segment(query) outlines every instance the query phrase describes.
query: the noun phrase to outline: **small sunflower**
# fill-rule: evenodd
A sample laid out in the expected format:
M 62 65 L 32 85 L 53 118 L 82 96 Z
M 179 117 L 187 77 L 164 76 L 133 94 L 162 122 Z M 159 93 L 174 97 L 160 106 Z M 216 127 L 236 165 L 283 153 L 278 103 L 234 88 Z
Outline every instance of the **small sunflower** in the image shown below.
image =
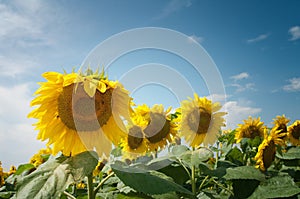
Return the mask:
M 298 120 L 293 123 L 293 124 L 288 127 L 288 137 L 290 141 L 293 145 L 298 146 L 300 145 L 300 121 Z
M 38 96 L 31 102 L 31 106 L 39 105 L 39 107 L 32 111 L 27 117 L 39 119 L 35 125 L 37 130 L 39 130 L 38 139 L 43 141 L 48 140 L 47 145 L 53 145 L 52 150 L 52 154 L 57 154 L 60 150 L 65 155 L 72 156 L 85 151 L 96 150 L 99 156 L 108 155 L 111 149 L 111 143 L 118 144 L 122 137 L 126 135 L 123 123 L 123 119 L 129 118 L 129 107 L 131 99 L 126 91 L 121 84 L 117 82 L 109 81 L 104 75 L 104 73 L 93 73 L 89 70 L 86 74 L 78 73 L 62 74 L 55 72 L 47 72 L 42 75 L 48 81 L 42 83 L 40 88 L 34 93 Z
M 280 130 L 285 133 L 287 132 L 287 124 L 288 124 L 290 120 L 285 117 L 285 115 L 281 115 L 283 116 L 277 116 L 275 120 L 274 118 L 273 121 L 274 127 L 273 128 L 276 132 L 276 130 Z
M 134 159 L 139 156 L 144 155 L 148 152 L 148 148 L 147 141 L 144 134 L 141 126 L 135 125 L 129 125 L 128 128 L 128 134 L 126 138 L 121 142 L 121 146 L 123 151 L 123 158 L 126 159 L 126 158 L 130 159 Z
M 281 130 L 276 130 L 272 129 L 270 133 L 271 134 L 267 136 L 259 146 L 258 149 L 258 151 L 255 157 L 254 156 L 254 160 L 256 160 L 257 168 L 259 168 L 263 171 L 270 167 L 275 158 L 276 150 L 276 145 L 284 146 L 285 144 L 283 137 L 284 137 L 286 133 L 282 133 Z M 267 131 L 267 129 L 264 130 Z
M 12 165 L 10 168 L 10 171 L 8 173 L 9 176 L 15 173 L 17 169 L 16 168 L 16 167 Z
M 260 121 L 260 117 L 256 118 L 256 119 L 249 116 L 249 118 L 245 120 L 244 119 L 244 124 L 238 124 L 238 128 L 236 130 L 235 138 L 237 141 L 238 144 L 243 138 L 248 138 L 253 139 L 258 136 L 264 138 L 266 135 L 265 127 L 263 122 Z
M 178 126 L 180 136 L 185 138 L 185 139 L 189 144 L 190 146 L 195 147 L 199 146 L 202 143 L 206 145 L 209 144 L 213 144 L 216 139 L 219 132 L 222 126 L 225 126 L 223 116 L 227 114 L 224 112 L 217 112 L 221 109 L 221 105 L 218 103 L 214 103 L 206 98 L 205 97 L 201 98 L 196 94 L 194 94 L 194 99 L 185 100 L 181 102 L 181 107 L 176 111 L 180 113 L 176 119 L 177 123 L 178 123 L 179 127 Z
M 46 161 L 48 159 L 47 155 L 48 157 L 52 152 L 51 148 L 47 147 L 46 149 L 40 149 L 37 153 L 32 156 L 30 160 L 30 164 L 32 164 L 36 167 L 37 167 Z
M 164 107 L 161 105 L 155 105 L 151 108 L 144 104 L 136 107 L 132 115 L 132 125 L 128 125 L 128 134 L 126 140 L 123 141 L 122 146 L 124 151 L 132 154 L 129 157 L 135 154 L 135 156 L 144 155 L 148 152 L 157 151 L 164 148 L 167 143 L 171 143 L 176 136 L 177 128 L 176 124 L 172 121 L 170 112 L 171 108 L 164 111 Z
M 2 163 L 0 160 L 0 187 L 1 187 L 5 184 L 4 177 L 4 172 L 2 167 Z

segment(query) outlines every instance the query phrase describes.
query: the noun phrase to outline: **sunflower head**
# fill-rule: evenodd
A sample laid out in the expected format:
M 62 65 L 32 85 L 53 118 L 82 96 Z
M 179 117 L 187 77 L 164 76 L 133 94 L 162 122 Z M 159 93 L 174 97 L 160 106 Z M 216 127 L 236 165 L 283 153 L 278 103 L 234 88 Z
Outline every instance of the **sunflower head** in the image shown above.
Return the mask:
M 194 94 L 194 99 L 185 100 L 181 102 L 181 108 L 177 109 L 177 112 L 179 112 L 178 118 L 176 118 L 177 123 L 178 121 L 180 135 L 188 142 L 190 146 L 195 147 L 199 146 L 201 143 L 205 144 L 211 144 L 215 141 L 218 134 L 222 126 L 225 126 L 223 116 L 227 113 L 223 112 L 219 112 L 222 106 L 218 103 L 214 103 L 206 98 L 201 98 L 196 94 Z
M 0 187 L 3 187 L 1 186 L 5 184 L 4 178 L 4 174 L 2 166 L 2 162 L 0 160 Z
M 130 114 L 130 104 L 131 99 L 122 85 L 117 82 L 109 81 L 103 72 L 92 73 L 90 69 L 85 73 L 78 73 L 62 74 L 55 72 L 47 72 L 42 75 L 47 81 L 39 84 L 42 86 L 34 93 L 38 96 L 31 102 L 32 106 L 38 105 L 39 107 L 32 111 L 28 116 L 39 120 L 36 124 L 36 129 L 39 130 L 38 139 L 44 140 L 48 140 L 48 144 L 53 146 L 52 154 L 62 151 L 64 155 L 75 155 L 82 152 L 96 149 L 100 156 L 109 154 L 111 147 L 111 143 L 118 144 L 122 138 L 126 135 L 123 123 L 123 119 L 128 119 Z
M 293 145 L 298 146 L 300 145 L 300 121 L 298 120 L 293 123 L 293 124 L 288 127 L 288 137 L 290 141 Z
M 256 155 L 254 158 L 254 160 L 256 160 L 257 167 L 264 171 L 271 166 L 271 165 L 275 158 L 276 150 L 276 146 L 274 140 L 270 138 L 271 139 L 264 139 L 264 141 L 259 145 L 257 154 Z
M 263 171 L 270 167 L 275 158 L 276 150 L 276 146 L 285 146 L 285 143 L 284 138 L 286 135 L 286 133 L 283 133 L 282 130 L 278 130 L 272 129 L 268 136 L 264 139 L 262 143 L 259 145 L 257 154 L 256 155 L 254 158 L 255 161 L 256 159 L 257 167 L 259 168 Z
M 173 142 L 176 135 L 176 124 L 172 120 L 170 112 L 171 108 L 170 108 L 165 111 L 163 105 L 155 105 L 151 108 L 144 104 L 136 107 L 132 115 L 132 121 L 133 125 L 128 125 L 128 133 L 127 138 L 123 140 L 123 151 L 131 153 L 136 153 L 136 155 L 143 155 L 148 152 L 157 151 L 164 148 L 167 143 Z
M 30 162 L 32 164 L 36 167 L 37 167 L 46 161 L 47 161 L 47 160 L 49 156 L 52 152 L 51 148 L 47 147 L 49 148 L 44 149 L 40 149 L 37 154 L 35 154 L 31 157 Z
M 287 131 L 287 124 L 288 124 L 290 120 L 285 117 L 285 115 L 281 115 L 283 116 L 277 116 L 275 120 L 274 118 L 273 121 L 274 127 L 273 128 L 276 132 L 276 130 L 280 130 L 284 133 L 288 132 Z
M 8 175 L 11 175 L 15 173 L 17 169 L 16 168 L 16 167 L 12 165 L 10 168 L 9 173 L 8 171 Z
M 236 130 L 235 138 L 237 141 L 238 144 L 243 138 L 248 138 L 253 139 L 258 136 L 259 137 L 264 138 L 266 135 L 265 127 L 263 122 L 261 122 L 259 117 L 257 118 L 252 118 L 250 115 L 249 118 L 245 120 L 244 119 L 244 124 L 238 124 L 238 128 Z

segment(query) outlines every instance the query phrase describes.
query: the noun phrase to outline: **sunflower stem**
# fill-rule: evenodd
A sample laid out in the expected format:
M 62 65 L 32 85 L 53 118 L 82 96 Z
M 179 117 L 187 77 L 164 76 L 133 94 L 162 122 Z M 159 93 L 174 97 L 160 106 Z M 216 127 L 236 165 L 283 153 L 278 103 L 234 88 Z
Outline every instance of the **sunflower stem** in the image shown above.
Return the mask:
M 112 176 L 114 175 L 114 172 L 111 173 L 102 180 L 97 186 L 94 190 L 94 194 L 96 194 L 104 183 Z
M 195 165 L 192 165 L 191 172 L 191 178 L 192 192 L 195 196 L 196 194 L 196 188 L 195 173 Z M 192 147 L 192 151 L 196 150 L 194 149 L 196 148 Z
M 62 192 L 66 195 L 68 199 L 76 199 L 76 197 L 75 197 L 71 194 L 66 191 Z
M 88 199 L 95 199 L 95 196 L 93 188 L 93 177 L 92 173 L 87 176 L 88 180 L 88 184 L 87 182 L 88 188 Z
M 196 194 L 196 189 L 195 174 L 195 167 L 193 164 L 192 168 L 191 179 L 192 188 L 192 192 L 195 196 Z

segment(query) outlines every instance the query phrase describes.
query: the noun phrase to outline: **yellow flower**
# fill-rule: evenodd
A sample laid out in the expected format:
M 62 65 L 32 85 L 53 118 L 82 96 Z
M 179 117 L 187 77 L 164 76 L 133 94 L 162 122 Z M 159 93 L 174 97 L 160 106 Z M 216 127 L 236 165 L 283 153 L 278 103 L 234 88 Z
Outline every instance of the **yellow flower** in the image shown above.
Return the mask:
M 282 133 L 281 130 L 276 130 L 272 129 L 270 133 L 271 134 L 267 136 L 259 146 L 258 149 L 258 151 L 255 157 L 254 156 L 254 160 L 256 160 L 257 168 L 260 168 L 260 170 L 264 171 L 271 166 L 271 165 L 275 158 L 276 150 L 276 145 L 284 146 L 285 144 L 283 137 L 284 137 L 286 133 Z M 267 131 L 267 129 L 264 130 Z
M 275 121 L 273 122 L 274 126 L 273 128 L 276 132 L 276 130 L 280 130 L 285 133 L 287 132 L 287 124 L 288 124 L 290 120 L 285 117 L 285 115 L 281 115 L 283 116 L 277 116 L 276 119 L 272 119 Z
M 128 134 L 126 138 L 122 140 L 121 145 L 123 153 L 123 158 L 126 159 L 134 159 L 138 157 L 139 156 L 144 155 L 148 152 L 148 148 L 147 141 L 143 132 L 142 127 L 135 125 L 129 125 L 128 128 Z
M 107 162 L 107 160 L 105 159 L 101 161 L 98 161 L 98 163 L 93 172 L 93 176 L 98 176 Z
M 2 166 L 2 162 L 0 160 L 0 187 L 2 187 L 5 183 L 4 178 L 4 174 Z
M 129 118 L 130 111 L 129 107 L 131 99 L 126 91 L 120 83 L 111 81 L 106 78 L 103 73 L 92 73 L 88 71 L 87 75 L 74 73 L 66 74 L 62 74 L 55 72 L 47 72 L 42 75 L 48 81 L 39 84 L 42 86 L 34 93 L 38 96 L 31 102 L 31 106 L 40 105 L 27 116 L 38 119 L 38 121 L 35 125 L 37 130 L 39 130 L 38 139 L 43 141 L 48 140 L 47 145 L 53 145 L 52 150 L 52 154 L 56 154 L 60 151 L 67 156 L 72 156 L 85 151 L 90 151 L 95 149 L 101 157 L 103 154 L 108 155 L 111 149 L 111 142 L 117 145 L 125 134 L 125 128 L 123 124 L 123 119 Z
M 235 138 L 237 141 L 238 144 L 243 138 L 248 138 L 253 139 L 258 136 L 264 138 L 266 135 L 265 127 L 263 122 L 260 121 L 260 117 L 256 118 L 256 119 L 249 116 L 249 118 L 245 120 L 244 119 L 244 124 L 238 124 L 238 128 L 236 130 Z
M 82 182 L 76 183 L 76 188 L 79 189 L 84 189 L 86 186 L 84 182 L 85 181 L 80 181 Z
M 45 157 L 43 156 L 48 155 L 50 155 L 52 152 L 51 148 L 47 147 L 46 149 L 40 149 L 38 153 L 33 155 L 30 160 L 30 163 L 34 165 L 36 167 L 37 167 L 43 163 L 45 162 Z
M 148 152 L 157 151 L 164 148 L 167 144 L 172 142 L 176 135 L 177 130 L 177 126 L 171 119 L 170 108 L 165 111 L 163 105 L 156 104 L 151 108 L 144 104 L 137 106 L 132 114 L 132 125 L 128 125 L 128 133 L 127 137 L 123 141 L 121 145 L 125 153 L 124 156 L 130 159 L 140 155 L 144 155 Z
M 220 130 L 222 126 L 225 126 L 223 116 L 227 114 L 224 112 L 217 112 L 221 109 L 221 105 L 218 103 L 214 103 L 206 98 L 205 97 L 201 98 L 196 94 L 194 94 L 194 99 L 185 100 L 181 102 L 181 107 L 176 111 L 180 113 L 176 119 L 178 123 L 179 127 L 180 136 L 185 138 L 185 139 L 190 146 L 195 147 L 199 146 L 202 142 L 205 145 L 214 143 Z
M 290 141 L 293 145 L 298 146 L 300 145 L 300 121 L 298 120 L 293 123 L 293 124 L 288 127 L 288 137 Z
M 16 167 L 15 166 L 11 166 L 10 168 L 10 172 L 9 170 L 8 175 L 11 175 L 15 173 L 16 171 Z

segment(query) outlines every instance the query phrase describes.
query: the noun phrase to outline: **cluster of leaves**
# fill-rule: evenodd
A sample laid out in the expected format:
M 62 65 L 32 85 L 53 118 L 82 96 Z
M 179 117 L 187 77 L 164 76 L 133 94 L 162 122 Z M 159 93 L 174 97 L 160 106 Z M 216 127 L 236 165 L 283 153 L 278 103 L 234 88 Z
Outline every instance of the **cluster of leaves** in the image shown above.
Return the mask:
M 256 168 L 253 159 L 262 140 L 258 137 L 254 139 L 243 139 L 239 145 L 234 142 L 235 130 L 225 134 L 221 135 L 215 145 L 208 148 L 191 149 L 184 145 L 173 145 L 169 147 L 167 152 L 159 157 L 147 156 L 140 157 L 134 161 L 122 160 L 121 150 L 117 148 L 112 151 L 112 158 L 93 179 L 94 198 L 115 198 L 119 199 L 160 198 L 199 198 L 203 199 L 214 198 L 257 198 L 261 199 L 276 198 L 299 198 L 300 190 L 300 147 L 290 146 L 286 148 L 277 150 L 275 159 L 267 171 L 263 172 Z M 92 174 L 98 162 L 96 153 L 90 152 L 85 152 L 73 157 L 52 157 L 36 169 L 30 164 L 20 165 L 15 174 L 6 179 L 6 183 L 0 190 L 0 198 L 59 198 L 63 199 L 72 198 L 88 198 L 87 176 Z M 79 182 L 85 186 L 78 187 Z

